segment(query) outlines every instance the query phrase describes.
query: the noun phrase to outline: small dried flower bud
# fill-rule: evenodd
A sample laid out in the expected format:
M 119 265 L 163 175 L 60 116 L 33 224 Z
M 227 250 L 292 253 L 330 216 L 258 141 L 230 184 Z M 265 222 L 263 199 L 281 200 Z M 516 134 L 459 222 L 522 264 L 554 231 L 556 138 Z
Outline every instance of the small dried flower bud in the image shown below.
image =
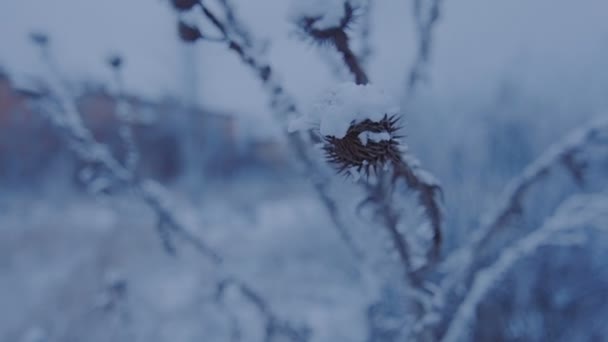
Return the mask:
M 198 2 L 198 0 L 171 0 L 172 3 L 175 9 L 179 11 L 186 11 L 192 9 Z
M 47 45 L 49 41 L 49 36 L 42 32 L 31 32 L 29 36 L 33 43 L 40 46 L 45 46 Z
M 117 55 L 113 55 L 108 58 L 108 63 L 111 67 L 115 69 L 119 69 L 122 65 L 123 64 L 123 60 L 121 56 Z
M 203 37 L 200 31 L 197 26 L 186 24 L 185 22 L 181 21 L 180 21 L 178 25 L 178 30 L 180 38 L 185 42 L 194 42 L 199 39 Z

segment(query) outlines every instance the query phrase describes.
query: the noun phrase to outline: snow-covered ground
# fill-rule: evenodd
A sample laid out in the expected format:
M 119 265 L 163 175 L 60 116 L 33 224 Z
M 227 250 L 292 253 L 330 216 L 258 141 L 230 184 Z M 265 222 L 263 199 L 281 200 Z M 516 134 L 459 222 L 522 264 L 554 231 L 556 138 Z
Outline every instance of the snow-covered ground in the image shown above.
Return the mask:
M 231 329 L 226 318 L 232 311 L 241 318 L 242 332 L 250 340 L 262 333 L 262 325 L 253 307 L 236 294 L 228 293 L 224 310 L 214 300 L 216 281 L 227 274 L 247 281 L 266 298 L 274 310 L 283 317 L 311 325 L 317 341 L 356 340 L 366 333 L 365 308 L 378 293 L 362 276 L 359 268 L 336 235 L 323 208 L 311 191 L 296 184 L 284 184 L 279 188 L 244 182 L 233 186 L 222 186 L 226 195 L 215 193 L 196 205 L 176 199 L 176 205 L 183 219 L 199 229 L 195 232 L 222 253 L 226 263 L 219 269 L 178 241 L 178 256 L 165 254 L 155 230 L 154 215 L 128 197 L 96 200 L 84 194 L 64 196 L 59 201 L 51 194 L 40 197 L 30 194 L 3 198 L 0 205 L 0 303 L 0 340 L 7 341 L 120 341 L 226 341 Z M 124 293 L 117 289 L 124 281 Z

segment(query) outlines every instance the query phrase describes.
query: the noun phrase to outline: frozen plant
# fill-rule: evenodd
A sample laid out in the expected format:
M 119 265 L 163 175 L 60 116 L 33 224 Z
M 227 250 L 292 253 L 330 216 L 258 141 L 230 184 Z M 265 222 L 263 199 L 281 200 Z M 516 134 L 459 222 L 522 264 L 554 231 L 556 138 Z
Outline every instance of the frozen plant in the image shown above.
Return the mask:
M 575 228 L 580 222 L 569 221 L 556 224 L 557 218 L 549 218 L 547 225 L 523 238 L 516 237 L 499 244 L 503 231 L 512 224 L 514 218 L 524 213 L 529 190 L 548 180 L 552 169 L 564 167 L 578 184 L 584 183 L 592 165 L 602 168 L 606 155 L 598 154 L 599 158 L 589 158 L 589 149 L 606 149 L 605 124 L 598 122 L 576 134 L 578 138 L 559 144 L 527 169 L 506 192 L 504 205 L 483 225 L 475 229 L 470 243 L 452 253 L 441 253 L 443 223 L 440 185 L 438 180 L 425 170 L 404 141 L 399 123 L 402 114 L 396 103 L 373 83 L 366 72 L 361 59 L 352 48 L 350 34 L 358 16 L 369 7 L 366 1 L 343 1 L 294 1 L 288 16 L 295 25 L 300 37 L 318 45 L 332 48 L 342 57 L 342 61 L 353 77 L 353 82 L 342 83 L 323 91 L 312 108 L 302 111 L 280 83 L 274 69 L 250 43 L 254 37 L 237 18 L 231 4 L 226 1 L 218 1 L 225 15 L 219 15 L 204 2 L 199 3 L 205 19 L 220 32 L 226 44 L 258 77 L 268 92 L 272 109 L 281 122 L 290 117 L 296 117 L 289 123 L 288 132 L 296 156 L 308 166 L 306 170 L 337 223 L 343 209 L 338 201 L 332 200 L 325 190 L 331 179 L 324 177 L 313 148 L 320 145 L 325 152 L 325 161 L 339 173 L 347 174 L 362 188 L 366 198 L 360 205 L 373 208 L 375 217 L 384 229 L 398 255 L 404 282 L 406 316 L 389 324 L 374 316 L 379 305 L 370 305 L 370 329 L 384 329 L 380 325 L 390 326 L 403 339 L 421 341 L 462 340 L 464 329 L 469 327 L 477 306 L 494 283 L 519 259 L 528 255 L 541 243 L 562 240 L 561 233 Z M 420 81 L 425 79 L 431 55 L 432 33 L 440 17 L 440 0 L 415 0 L 412 5 L 418 41 L 417 52 L 405 83 L 411 94 Z M 430 230 L 430 248 L 420 247 L 422 242 L 407 235 L 420 227 L 403 230 L 403 198 L 415 193 L 426 220 L 421 226 Z M 602 196 L 585 197 L 584 203 L 605 216 L 605 201 Z M 341 226 L 340 230 L 348 243 L 357 240 Z M 563 206 L 556 210 L 556 217 L 563 218 L 562 208 L 570 208 L 570 202 L 563 202 Z M 572 216 L 573 211 L 564 209 Z
M 309 329 L 303 325 L 296 325 L 290 321 L 282 318 L 274 312 L 264 296 L 257 292 L 253 286 L 242 280 L 231 270 L 225 269 L 224 260 L 220 254 L 196 234 L 195 228 L 188 225 L 174 209 L 169 191 L 156 181 L 139 177 L 136 172 L 138 153 L 130 126 L 132 117 L 122 86 L 120 71 L 123 61 L 119 56 L 113 56 L 107 62 L 116 74 L 118 92 L 117 97 L 118 115 L 121 120 L 121 135 L 128 151 L 124 163 L 117 159 L 107 146 L 95 140 L 92 133 L 83 123 L 76 102 L 76 97 L 71 94 L 61 73 L 52 56 L 48 37 L 42 33 L 35 33 L 30 37 L 40 50 L 43 63 L 47 65 L 50 76 L 48 80 L 42 79 L 35 83 L 17 85 L 18 91 L 27 96 L 30 103 L 39 112 L 47 116 L 60 133 L 79 160 L 96 168 L 95 176 L 87 179 L 92 183 L 103 183 L 105 189 L 129 191 L 149 208 L 157 217 L 157 232 L 168 254 L 174 254 L 179 252 L 174 240 L 179 239 L 191 247 L 207 261 L 217 268 L 218 278 L 218 295 L 217 302 L 221 301 L 223 290 L 227 285 L 235 286 L 244 299 L 257 308 L 265 325 L 265 341 L 272 341 L 282 338 L 296 342 L 305 342 L 309 340 Z M 122 295 L 127 286 L 119 281 L 110 286 L 115 295 Z

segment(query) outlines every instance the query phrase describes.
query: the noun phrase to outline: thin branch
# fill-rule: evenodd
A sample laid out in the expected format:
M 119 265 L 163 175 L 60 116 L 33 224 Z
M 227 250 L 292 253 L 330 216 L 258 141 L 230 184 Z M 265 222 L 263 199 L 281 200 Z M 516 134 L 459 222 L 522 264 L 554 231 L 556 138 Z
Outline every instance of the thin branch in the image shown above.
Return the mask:
M 448 256 L 441 268 L 447 273 L 441 284 L 442 291 L 439 296 L 444 297 L 453 291 L 456 286 L 464 282 L 468 284 L 476 274 L 476 270 L 480 265 L 480 256 L 487 250 L 486 246 L 517 217 L 524 213 L 523 202 L 532 190 L 546 178 L 552 171 L 562 168 L 566 170 L 577 184 L 584 178 L 586 170 L 582 165 L 591 162 L 586 154 L 589 149 L 600 146 L 608 146 L 608 119 L 600 118 L 578 129 L 566 138 L 553 146 L 532 164 L 526 168 L 520 177 L 516 178 L 506 190 L 500 206 L 478 230 L 473 234 L 471 241 Z M 573 164 L 573 160 L 579 161 Z
M 333 46 L 343 59 L 344 63 L 355 78 L 355 82 L 360 85 L 369 83 L 369 79 L 362 66 L 361 62 L 351 48 L 348 35 L 346 31 L 355 19 L 355 9 L 349 1 L 344 1 L 342 18 L 331 27 L 324 27 L 320 28 L 315 25 L 321 19 L 318 17 L 311 17 L 305 16 L 301 18 L 297 18 L 297 24 L 302 30 L 304 35 L 309 37 L 316 43 L 322 45 L 327 44 Z
M 116 111 L 120 122 L 119 133 L 125 146 L 125 155 L 124 166 L 134 177 L 136 174 L 136 169 L 140 158 L 138 149 L 136 145 L 133 129 L 134 119 L 131 113 L 130 106 L 125 92 L 122 71 L 122 58 L 116 56 L 110 59 L 110 65 L 113 69 L 116 87 L 117 88 L 116 99 Z
M 409 94 L 413 93 L 420 81 L 424 80 L 428 71 L 428 65 L 430 61 L 433 35 L 433 31 L 440 17 L 441 4 L 442 0 L 413 0 L 413 12 L 416 25 L 418 44 L 414 62 L 409 71 L 407 85 L 407 90 Z
M 269 94 L 271 107 L 277 121 L 284 123 L 290 116 L 299 113 L 296 104 L 292 97 L 286 92 L 274 73 L 270 64 L 260 59 L 259 55 L 255 53 L 247 46 L 240 42 L 244 40 L 253 41 L 250 35 L 245 38 L 236 35 L 244 29 L 235 16 L 231 22 L 239 25 L 239 29 L 228 29 L 228 23 L 223 22 L 208 8 L 200 1 L 199 6 L 202 10 L 204 15 L 222 34 L 229 49 L 238 55 L 242 62 L 255 72 Z M 361 259 L 362 253 L 354 243 L 348 231 L 347 225 L 342 220 L 337 206 L 327 192 L 329 178 L 320 171 L 320 166 L 315 162 L 315 158 L 308 147 L 311 137 L 305 137 L 298 133 L 288 135 L 289 146 L 303 167 L 306 174 L 310 175 L 313 180 L 315 189 L 319 197 L 324 204 L 335 228 L 349 250 L 356 259 Z M 224 5 L 229 7 L 229 2 Z
M 373 53 L 371 42 L 372 24 L 372 18 L 374 10 L 374 0 L 367 0 L 364 9 L 363 13 L 361 14 L 360 25 L 361 26 L 360 33 L 361 46 L 357 55 L 361 65 L 366 65 Z
M 518 261 L 534 253 L 540 247 L 549 243 L 560 234 L 580 228 L 588 226 L 595 229 L 608 229 L 606 225 L 608 221 L 608 198 L 605 194 L 598 195 L 586 195 L 576 196 L 564 202 L 548 220 L 541 227 L 502 251 L 498 259 L 491 265 L 477 272 L 474 278 L 472 285 L 465 298 L 459 306 L 453 318 L 442 341 L 447 342 L 456 342 L 462 340 L 473 321 L 479 305 L 494 286 Z
M 358 58 L 351 49 L 348 36 L 345 32 L 341 30 L 335 34 L 336 35 L 332 38 L 338 52 L 342 55 L 344 61 L 351 73 L 354 75 L 356 84 L 369 84 L 369 79 L 362 66 Z
M 216 295 L 216 299 L 220 301 L 223 299 L 225 293 L 229 287 L 233 287 L 237 288 L 243 297 L 254 306 L 259 313 L 263 316 L 266 321 L 265 334 L 265 341 L 272 342 L 276 336 L 283 336 L 298 342 L 305 342 L 309 340 L 310 331 L 305 327 L 296 327 L 291 323 L 281 319 L 271 310 L 268 302 L 263 298 L 251 287 L 243 283 L 236 279 L 229 277 L 218 283 L 218 287 Z
M 196 251 L 217 266 L 223 264 L 221 256 L 188 228 L 183 225 L 167 203 L 165 189 L 159 184 L 151 180 L 142 180 L 135 177 L 131 171 L 118 162 L 104 145 L 95 141 L 91 133 L 82 122 L 74 101 L 69 96 L 60 84 L 55 94 L 49 88 L 42 91 L 32 91 L 41 96 L 36 96 L 33 100 L 38 106 L 40 110 L 49 112 L 52 123 L 58 126 L 63 131 L 63 136 L 79 158 L 85 161 L 98 163 L 107 171 L 112 183 L 117 187 L 129 187 L 157 215 L 159 231 L 162 240 L 166 243 L 170 237 L 170 233 L 176 234 L 185 242 L 193 246 Z M 271 311 L 270 307 L 260 294 L 244 282 L 235 277 L 230 277 L 239 287 L 247 299 L 255 304 L 258 309 L 262 310 L 267 320 L 267 340 L 269 341 L 277 335 L 285 336 L 299 342 L 306 342 L 308 338 L 307 328 L 299 330 L 292 328 L 291 323 L 280 319 Z M 50 54 L 45 45 L 43 57 L 59 81 L 62 76 L 50 60 Z M 165 225 L 171 230 L 164 230 Z
M 429 255 L 432 260 L 437 260 L 439 256 L 443 238 L 442 233 L 441 187 L 437 181 L 427 172 L 419 168 L 419 163 L 410 157 L 394 165 L 395 169 L 395 178 L 403 178 L 406 182 L 409 188 L 413 189 L 417 192 L 420 205 L 424 208 L 426 216 L 429 220 L 433 232 L 432 243 L 432 247 Z
M 398 179 L 404 179 L 408 187 L 417 192 L 420 205 L 423 207 L 433 230 L 433 246 L 429 254 L 430 260 L 434 261 L 438 259 L 442 237 L 441 231 L 442 217 L 440 206 L 440 186 L 430 175 L 419 167 L 419 162 L 408 156 L 401 157 L 398 153 L 393 153 L 390 159 L 393 169 L 393 183 Z M 341 54 L 346 65 L 355 78 L 355 83 L 359 85 L 365 85 L 369 83 L 369 79 L 359 59 L 354 53 L 349 43 L 349 37 L 346 31 L 353 19 L 354 9 L 349 2 L 345 0 L 343 16 L 340 21 L 335 27 L 325 28 L 319 28 L 315 26 L 319 18 L 313 17 L 307 17 L 299 18 L 297 22 L 303 32 L 320 44 L 327 42 Z M 403 236 L 397 229 L 399 218 L 394 208 L 389 208 L 391 203 L 386 203 L 386 199 L 391 197 L 392 192 L 385 190 L 382 182 L 377 182 L 380 188 L 366 187 L 369 197 L 373 197 L 375 203 L 381 203 L 380 211 L 384 214 L 385 227 L 390 235 L 399 254 L 407 273 L 413 272 L 411 262 L 411 256 L 407 256 L 407 244 Z M 353 134 L 354 139 L 345 138 L 339 139 L 332 137 L 326 138 L 330 145 L 326 150 L 330 151 L 330 161 L 336 161 L 343 157 L 348 161 L 338 167 L 341 172 L 350 169 L 351 153 L 356 151 L 363 155 L 368 154 L 365 150 L 371 148 L 360 143 L 358 136 L 359 129 L 371 129 L 371 127 L 364 127 L 360 124 L 354 124 L 350 129 Z M 391 118 L 386 123 L 392 128 L 398 120 Z M 364 167 L 368 171 L 370 163 Z M 380 131 L 386 127 L 379 127 Z M 379 174 L 385 172 L 380 169 Z M 345 157 L 342 152 L 347 152 Z M 386 148 L 382 146 L 382 151 Z
M 479 254 L 497 232 L 503 229 L 511 223 L 513 218 L 523 214 L 523 201 L 537 184 L 548 176 L 553 169 L 565 168 L 578 185 L 583 178 L 584 169 L 580 163 L 573 163 L 583 157 L 583 152 L 590 146 L 598 144 L 608 144 L 608 141 L 597 140 L 602 131 L 608 131 L 608 119 L 603 118 L 595 121 L 577 130 L 571 134 L 563 141 L 556 144 L 533 163 L 525 169 L 521 176 L 512 181 L 506 190 L 500 205 L 496 211 L 489 218 L 484 226 L 476 232 L 467 248 Z
M 247 30 L 244 26 L 238 19 L 235 12 L 234 7 L 232 0 L 218 0 L 221 6 L 225 13 L 227 25 L 241 38 L 243 42 L 246 46 L 253 47 L 254 43 L 253 39 Z

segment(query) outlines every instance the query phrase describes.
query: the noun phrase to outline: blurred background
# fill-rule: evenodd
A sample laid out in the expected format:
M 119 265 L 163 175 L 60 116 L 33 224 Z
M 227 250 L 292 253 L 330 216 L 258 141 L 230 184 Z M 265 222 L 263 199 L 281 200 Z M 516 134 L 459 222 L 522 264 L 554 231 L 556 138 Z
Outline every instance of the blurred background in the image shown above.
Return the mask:
M 0 2 L 0 341 L 264 341 L 264 317 L 241 294 L 228 292 L 221 306 L 213 300 L 217 282 L 227 270 L 252 284 L 279 317 L 308 327 L 312 341 L 397 341 L 402 309 L 394 298 L 394 261 L 385 238 L 373 222 L 359 219 L 354 209 L 352 181 L 336 175 L 330 190 L 344 210 L 355 243 L 372 261 L 375 277 L 353 257 L 337 233 L 308 176 L 302 173 L 286 142 L 283 124 L 272 117 L 266 93 L 256 77 L 225 45 L 206 42 L 194 45 L 179 41 L 176 14 L 166 0 L 4 0 Z M 445 252 L 465 243 L 486 212 L 495 207 L 505 186 L 554 143 L 575 128 L 595 118 L 608 116 L 608 2 L 600 0 L 443 1 L 434 33 L 428 74 L 413 93 L 407 91 L 407 79 L 418 49 L 411 0 L 375 0 L 368 19 L 370 53 L 365 63 L 370 79 L 402 102 L 404 142 L 443 186 L 445 218 Z M 604 320 L 608 315 L 608 236 L 591 232 L 584 242 L 561 248 L 544 248 L 509 271 L 481 305 L 470 341 L 605 341 L 608 335 Z M 76 95 L 81 117 L 94 136 L 121 161 L 126 153 L 118 131 L 116 87 L 107 58 L 121 55 L 125 97 L 133 111 L 133 134 L 140 153 L 136 175 L 164 185 L 171 208 L 226 260 L 219 268 L 179 243 L 177 256 L 167 255 L 156 232 L 155 214 L 121 189 L 92 189 L 86 180 L 89 167 L 73 155 L 48 118 L 27 105 L 28 97 L 16 89 L 21 80 L 37 80 L 48 72 L 28 36 L 33 31 L 47 34 L 58 67 Z M 288 0 L 233 1 L 238 16 L 255 36 L 282 83 L 304 109 L 328 85 L 351 77 L 336 65 L 332 50 L 300 40 L 288 15 Z M 574 186 L 558 176 L 542 194 L 566 191 Z M 362 19 L 352 27 L 354 48 L 362 48 Z M 608 177 L 600 175 L 587 191 L 606 191 Z M 523 228 L 539 224 L 533 217 L 522 224 Z

